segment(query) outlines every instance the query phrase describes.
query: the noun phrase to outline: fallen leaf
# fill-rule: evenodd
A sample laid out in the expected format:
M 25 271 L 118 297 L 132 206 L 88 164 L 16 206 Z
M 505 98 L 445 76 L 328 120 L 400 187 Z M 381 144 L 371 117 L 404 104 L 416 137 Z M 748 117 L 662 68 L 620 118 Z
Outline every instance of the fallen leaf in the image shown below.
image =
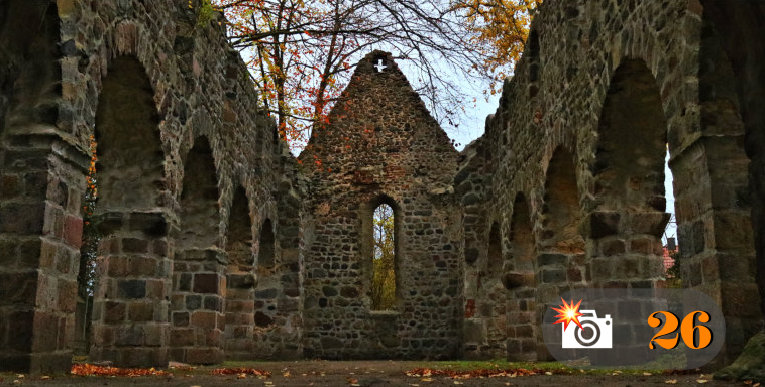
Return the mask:
M 652 376 L 652 373 L 648 372 L 644 372 L 643 375 L 646 376 Z
M 433 380 L 432 378 L 428 378 L 426 377 L 427 378 L 422 378 L 421 381 L 424 382 L 432 382 Z
M 241 367 L 237 368 L 223 368 L 215 369 L 210 373 L 213 375 L 239 375 L 241 374 L 257 376 L 263 376 L 267 377 L 270 376 L 270 372 L 251 368 L 246 368 Z
M 113 377 L 122 376 L 127 377 L 150 376 L 169 376 L 170 373 L 152 368 L 147 369 L 135 368 L 121 368 L 106 366 L 101 366 L 90 364 L 76 364 L 72 366 L 70 373 L 73 375 L 84 376 L 106 376 Z
M 710 380 L 701 379 L 697 379 L 696 382 L 700 384 L 706 383 Z
M 42 380 L 47 380 L 51 379 L 51 377 L 46 375 L 42 376 L 39 378 Z
M 669 379 L 671 380 L 667 380 L 666 379 L 665 384 L 676 384 L 677 382 L 677 380 L 675 379 Z
M 544 372 L 540 370 L 530 370 L 521 368 L 515 369 L 508 369 L 504 370 L 500 369 L 479 369 L 468 371 L 442 370 L 435 370 L 427 368 L 417 368 L 405 372 L 406 376 L 414 377 L 427 378 L 433 376 L 445 376 L 455 379 L 478 378 L 507 377 L 526 376 L 537 375 Z M 547 374 L 552 375 L 549 371 Z

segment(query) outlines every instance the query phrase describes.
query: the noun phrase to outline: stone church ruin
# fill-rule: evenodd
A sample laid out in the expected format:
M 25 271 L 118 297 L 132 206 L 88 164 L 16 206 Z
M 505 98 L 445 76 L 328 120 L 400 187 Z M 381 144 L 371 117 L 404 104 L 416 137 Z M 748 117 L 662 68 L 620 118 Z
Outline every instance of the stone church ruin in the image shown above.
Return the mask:
M 648 1 L 585 0 L 544 2 L 535 18 L 524 55 L 505 84 L 497 112 L 486 119 L 485 134 L 458 153 L 388 53 L 376 50 L 360 60 L 350 83 L 324 125 L 315 128 L 307 150 L 293 158 L 272 121 L 257 108 L 257 97 L 238 52 L 229 47 L 219 15 L 202 25 L 186 2 L 126 0 L 7 0 L 0 3 L 0 371 L 45 372 L 68 370 L 84 316 L 77 293 L 83 229 L 82 199 L 86 189 L 91 137 L 97 142 L 99 198 L 94 220 L 102 237 L 98 247 L 98 283 L 93 296 L 87 352 L 91 361 L 110 361 L 119 366 L 165 366 L 171 361 L 210 365 L 228 359 L 548 359 L 539 328 L 542 311 L 565 290 L 586 287 L 666 287 L 661 237 L 668 220 L 664 188 L 664 158 L 668 148 L 674 181 L 682 284 L 711 295 L 723 309 L 728 329 L 720 364 L 730 364 L 762 328 L 765 305 L 765 72 L 765 4 L 753 1 L 694 0 Z M 370 297 L 372 262 L 372 212 L 383 203 L 394 210 L 396 300 L 389 310 L 373 310 Z

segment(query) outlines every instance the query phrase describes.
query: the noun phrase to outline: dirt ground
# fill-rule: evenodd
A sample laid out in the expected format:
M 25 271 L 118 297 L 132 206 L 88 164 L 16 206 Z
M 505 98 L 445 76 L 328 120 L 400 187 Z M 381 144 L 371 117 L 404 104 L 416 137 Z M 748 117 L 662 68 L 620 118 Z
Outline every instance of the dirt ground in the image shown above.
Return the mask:
M 414 377 L 405 375 L 407 371 L 418 368 L 441 369 L 475 369 L 453 362 L 357 361 L 300 361 L 296 362 L 258 362 L 225 364 L 224 367 L 247 367 L 271 372 L 271 377 L 261 377 L 238 375 L 216 376 L 211 374 L 216 367 L 201 367 L 193 369 L 170 369 L 171 376 L 114 377 L 59 375 L 35 376 L 0 373 L 0 385 L 29 386 L 174 386 L 192 387 L 225 386 L 241 385 L 274 387 L 279 386 L 453 386 L 457 385 L 470 386 L 639 386 L 696 385 L 712 386 L 731 385 L 753 385 L 745 382 L 734 383 L 713 380 L 711 375 L 698 373 L 670 374 L 633 373 L 593 372 L 583 373 L 577 370 L 561 370 L 541 371 L 539 375 L 511 377 L 506 376 L 485 378 L 453 378 L 444 376 Z

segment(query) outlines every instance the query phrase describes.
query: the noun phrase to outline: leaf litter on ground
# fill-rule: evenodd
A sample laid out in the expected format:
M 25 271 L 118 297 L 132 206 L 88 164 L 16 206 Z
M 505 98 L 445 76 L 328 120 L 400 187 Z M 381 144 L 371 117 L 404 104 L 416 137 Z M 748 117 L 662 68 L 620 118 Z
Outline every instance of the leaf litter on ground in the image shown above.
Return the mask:
M 493 377 L 509 377 L 528 376 L 544 374 L 551 375 L 551 371 L 545 371 L 541 370 L 520 368 L 508 369 L 480 369 L 460 371 L 454 370 L 435 369 L 425 368 L 418 368 L 406 371 L 406 375 L 411 377 L 428 378 L 434 376 L 443 376 L 455 379 L 482 378 Z

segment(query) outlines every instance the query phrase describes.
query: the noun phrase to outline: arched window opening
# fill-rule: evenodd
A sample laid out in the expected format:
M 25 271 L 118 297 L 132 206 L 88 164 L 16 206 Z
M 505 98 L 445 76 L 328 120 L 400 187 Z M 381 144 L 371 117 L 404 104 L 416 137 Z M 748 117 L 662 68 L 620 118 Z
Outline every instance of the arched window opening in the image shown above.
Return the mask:
M 512 268 L 510 275 L 506 275 L 504 281 L 505 285 L 510 289 L 517 288 L 523 286 L 533 286 L 535 247 L 528 206 L 524 196 L 520 193 L 516 198 L 514 202 L 510 233 L 510 263 Z
M 276 270 L 276 239 L 272 223 L 270 219 L 266 219 L 261 226 L 259 236 L 257 266 L 258 283 L 254 294 L 255 298 L 254 307 L 254 321 L 256 333 L 269 329 L 275 324 L 275 319 L 278 312 L 277 306 L 281 284 L 281 279 Z
M 224 334 L 226 355 L 246 354 L 251 351 L 254 316 L 254 289 L 255 285 L 254 258 L 252 250 L 252 232 L 249 207 L 244 187 L 239 186 L 235 191 L 230 211 L 228 235 L 226 250 L 228 258 L 228 264 L 226 276 L 227 289 L 225 299 L 226 322 Z
M 218 225 L 219 210 L 218 201 L 219 196 L 217 182 L 215 165 L 212 150 L 208 141 L 205 137 L 199 137 L 190 151 L 186 159 L 184 171 L 184 182 L 181 197 L 181 234 L 178 239 L 177 245 L 180 251 L 192 249 L 203 249 L 214 247 L 217 243 L 219 238 Z
M 663 272 L 671 261 L 668 250 L 662 249 L 662 241 L 670 215 L 665 213 L 666 205 L 665 191 L 672 192 L 672 186 L 665 187 L 669 182 L 664 172 L 668 170 L 667 124 L 662 105 L 660 90 L 654 77 L 644 61 L 640 59 L 624 59 L 612 78 L 598 123 L 598 139 L 595 163 L 593 169 L 596 210 L 591 216 L 589 237 L 594 241 L 593 281 L 598 284 L 606 282 L 643 287 L 664 278 Z
M 372 310 L 388 310 L 393 309 L 396 299 L 396 276 L 395 269 L 396 253 L 395 230 L 395 216 L 393 208 L 387 204 L 381 204 L 373 211 L 373 233 L 372 280 L 371 292 Z
M 676 265 L 676 260 L 679 255 L 677 224 L 675 213 L 675 200 L 673 186 L 674 178 L 669 163 L 670 155 L 667 143 L 667 149 L 665 157 L 664 174 L 665 178 L 664 183 L 666 202 L 666 213 L 670 214 L 670 218 L 666 226 L 662 237 L 664 266 L 667 273 L 667 278 L 674 278 L 678 277 L 679 271 L 679 265 Z
M 150 290 L 170 286 L 169 270 L 159 269 L 169 266 L 166 237 L 168 231 L 167 220 L 161 210 L 164 181 L 164 158 L 158 126 L 159 122 L 152 86 L 144 68 L 137 58 L 130 56 L 118 56 L 109 63 L 108 74 L 103 80 L 95 115 L 95 130 L 91 142 L 91 160 L 86 195 L 83 202 L 85 226 L 81 254 L 80 279 L 84 281 L 79 294 L 76 332 L 78 337 L 87 340 L 87 318 L 78 314 L 93 311 L 93 331 L 105 331 L 108 327 L 129 324 L 139 331 L 167 323 L 168 303 L 166 295 Z M 119 360 L 117 364 L 128 367 L 149 364 L 167 348 L 167 341 L 161 338 L 159 342 L 145 343 L 96 341 L 90 345 L 90 357 L 99 360 Z M 107 314 L 110 305 L 135 305 L 141 307 L 139 314 Z M 97 254 L 103 269 L 97 284 L 93 283 L 94 263 Z M 94 300 L 92 309 L 88 308 L 87 300 L 92 293 Z M 136 350 L 145 355 L 139 358 L 129 356 Z
M 273 268 L 275 264 L 275 237 L 270 219 L 266 219 L 262 225 L 259 239 L 258 266 L 267 269 Z
M 558 148 L 554 153 L 548 168 L 545 189 L 545 203 L 544 230 L 542 244 L 543 248 L 552 250 L 562 254 L 579 254 L 584 252 L 584 241 L 579 232 L 578 226 L 581 221 L 581 214 L 579 206 L 576 174 L 571 153 L 562 148 Z
M 490 228 L 487 251 L 487 265 L 486 270 L 489 272 L 500 273 L 503 268 L 502 245 L 499 223 L 494 222 Z
M 655 210 L 664 211 L 664 167 L 666 163 L 667 145 L 666 124 L 658 88 L 655 80 L 643 60 L 626 60 L 615 73 L 599 120 L 596 177 L 596 195 L 601 203 L 601 208 L 635 211 Z
M 231 207 L 229 218 L 229 230 L 226 248 L 229 265 L 232 269 L 243 272 L 248 272 L 252 270 L 253 266 L 252 241 L 252 233 L 249 208 L 245 191 L 243 187 L 239 186 L 235 191 Z
M 523 194 L 518 194 L 513 205 L 513 213 L 510 226 L 510 270 L 504 273 L 503 282 L 506 288 L 510 290 L 509 305 L 507 319 L 509 332 L 516 333 L 508 338 L 508 348 L 515 349 L 506 353 L 510 361 L 529 361 L 537 359 L 537 345 L 540 338 L 537 323 L 535 304 L 536 292 L 536 280 L 534 270 L 535 249 L 528 204 Z
M 174 264 L 173 322 L 172 333 L 176 337 L 187 335 L 190 339 L 175 344 L 172 353 L 173 360 L 184 362 L 214 363 L 223 357 L 223 340 L 219 340 L 225 331 L 225 316 L 223 309 L 225 302 L 225 269 L 220 256 L 222 252 L 219 246 L 219 197 L 213 151 L 206 137 L 199 137 L 195 141 L 184 162 L 184 174 L 183 187 L 180 197 L 180 229 L 176 239 L 177 247 Z M 197 358 L 194 354 L 197 350 L 209 351 L 210 356 L 204 359 Z M 218 340 L 209 340 L 205 338 L 218 336 Z

